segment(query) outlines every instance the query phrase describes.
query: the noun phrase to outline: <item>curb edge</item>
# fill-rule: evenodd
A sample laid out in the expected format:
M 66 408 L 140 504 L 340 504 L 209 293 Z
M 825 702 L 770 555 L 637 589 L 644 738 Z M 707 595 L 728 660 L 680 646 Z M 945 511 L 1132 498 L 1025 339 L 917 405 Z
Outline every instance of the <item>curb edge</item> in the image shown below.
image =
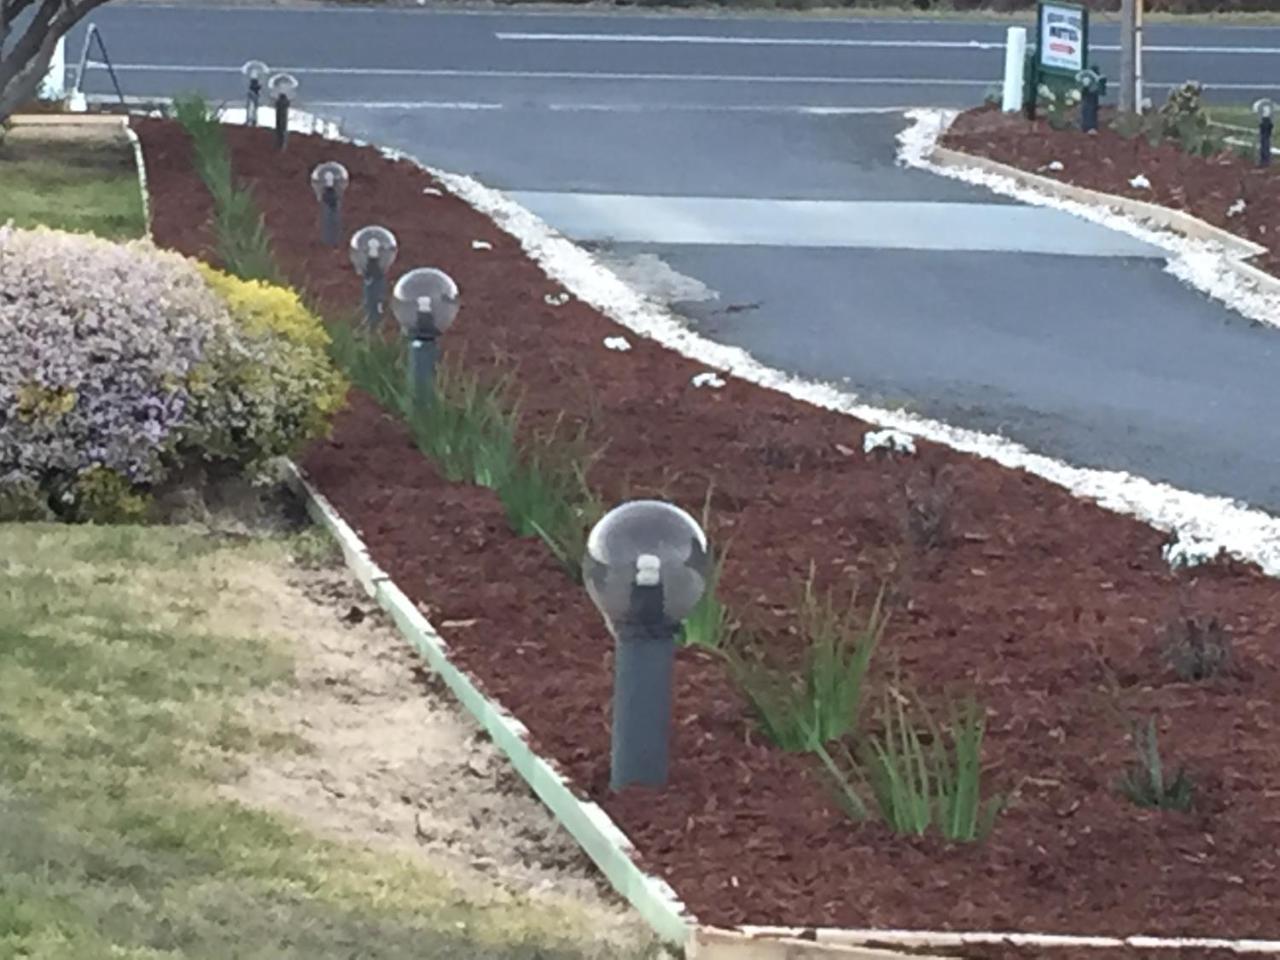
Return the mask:
M 1216 243 L 1236 257 L 1248 258 L 1267 252 L 1268 248 L 1181 211 L 1148 202 L 1093 190 L 1027 171 L 986 157 L 936 145 L 927 159 L 943 167 L 976 167 L 986 172 L 1009 178 L 1020 184 L 1050 195 L 1090 205 L 1114 209 L 1136 220 L 1178 233 L 1191 239 Z

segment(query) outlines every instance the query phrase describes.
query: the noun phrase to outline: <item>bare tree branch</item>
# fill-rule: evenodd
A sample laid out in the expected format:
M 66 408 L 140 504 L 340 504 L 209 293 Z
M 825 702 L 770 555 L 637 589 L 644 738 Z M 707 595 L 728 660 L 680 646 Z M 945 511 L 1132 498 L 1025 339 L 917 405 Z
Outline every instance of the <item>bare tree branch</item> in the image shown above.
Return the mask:
M 38 4 L 15 43 L 0 55 L 0 120 L 7 118 L 15 109 L 34 95 L 49 66 L 58 41 L 85 15 L 109 0 L 1 0 L 5 16 L 3 32 L 10 30 L 17 13 Z
M 36 0 L 0 0 L 0 49 L 2 49 L 14 22 L 23 11 Z

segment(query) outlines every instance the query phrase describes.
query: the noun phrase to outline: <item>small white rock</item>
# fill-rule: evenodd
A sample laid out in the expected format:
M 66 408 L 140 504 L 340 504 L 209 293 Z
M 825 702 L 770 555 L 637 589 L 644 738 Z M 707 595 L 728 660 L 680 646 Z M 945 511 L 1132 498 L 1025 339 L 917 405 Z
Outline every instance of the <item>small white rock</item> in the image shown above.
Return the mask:
M 473 250 L 493 250 L 493 245 L 489 242 L 481 240 L 473 240 L 471 244 Z
M 607 349 L 624 352 L 631 350 L 631 345 L 624 337 L 617 336 L 605 338 L 604 345 Z
M 708 371 L 696 375 L 692 378 L 691 383 L 695 388 L 708 387 L 715 389 L 723 388 L 727 382 L 714 372 Z
M 571 298 L 567 292 L 562 292 L 557 294 L 548 294 L 544 296 L 544 302 L 552 306 L 561 306 L 569 302 Z
M 1053 172 L 1059 172 L 1064 170 L 1064 165 L 1061 161 L 1055 160 L 1050 162 L 1041 169 Z
M 1244 199 L 1240 198 L 1235 201 L 1226 211 L 1226 216 L 1230 218 L 1242 214 L 1245 210 L 1247 205 Z
M 879 431 L 868 431 L 864 436 L 863 450 L 866 455 L 878 450 L 907 455 L 914 455 L 916 451 L 915 441 L 913 437 L 903 432 L 891 429 L 886 429 Z
M 427 187 L 423 189 L 423 195 L 443 196 L 443 192 L 439 189 L 432 187 Z
M 1152 186 L 1149 180 L 1144 174 L 1138 174 L 1129 181 L 1129 185 L 1136 189 L 1148 189 Z

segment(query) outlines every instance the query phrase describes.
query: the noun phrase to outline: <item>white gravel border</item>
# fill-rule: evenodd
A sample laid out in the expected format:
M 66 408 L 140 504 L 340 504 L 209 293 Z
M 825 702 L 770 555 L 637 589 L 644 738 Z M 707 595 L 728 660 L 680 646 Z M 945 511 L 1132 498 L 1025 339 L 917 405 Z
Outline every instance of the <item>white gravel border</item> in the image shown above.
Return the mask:
M 822 408 L 847 413 L 883 429 L 892 429 L 1037 475 L 1117 513 L 1135 517 L 1184 541 L 1194 541 L 1210 555 L 1221 549 L 1241 560 L 1256 562 L 1268 575 L 1280 576 L 1280 520 L 1228 498 L 1198 494 L 1122 472 L 1081 468 L 1034 452 L 1009 439 L 863 403 L 857 394 L 833 385 L 802 379 L 762 364 L 740 348 L 718 344 L 692 331 L 675 314 L 635 292 L 592 256 L 506 196 L 469 177 L 435 169 L 395 150 L 382 150 L 389 157 L 411 161 L 438 179 L 449 191 L 488 216 L 518 240 L 528 255 L 556 282 L 621 325 L 722 373 L 772 389 Z M 1222 253 L 1209 253 L 1194 242 L 1144 228 L 1109 213 L 1064 202 L 1064 209 L 1182 254 L 1169 269 L 1195 287 L 1202 281 L 1220 290 L 1229 303 L 1245 300 L 1258 311 L 1264 309 L 1221 276 Z M 904 162 L 928 168 L 922 151 L 938 137 L 949 114 L 944 111 L 910 111 L 913 126 L 903 135 Z M 1027 201 L 1049 205 L 1045 198 L 1028 194 Z M 1010 194 L 1023 200 L 1022 191 L 1010 186 Z M 987 184 L 984 174 L 972 181 Z M 956 170 L 943 174 L 961 178 Z

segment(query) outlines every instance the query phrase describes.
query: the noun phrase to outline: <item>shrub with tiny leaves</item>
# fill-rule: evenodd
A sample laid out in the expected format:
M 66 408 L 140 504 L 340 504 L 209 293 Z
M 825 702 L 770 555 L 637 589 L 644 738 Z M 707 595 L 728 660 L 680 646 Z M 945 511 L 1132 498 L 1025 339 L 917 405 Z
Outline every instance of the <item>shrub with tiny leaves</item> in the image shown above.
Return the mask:
M 306 309 L 295 291 L 260 281 L 242 280 L 201 265 L 200 274 L 225 303 L 235 323 L 235 341 L 219 341 L 192 378 L 192 424 L 183 443 L 199 450 L 205 459 L 223 459 L 254 468 L 272 458 L 290 453 L 300 442 L 319 436 L 345 400 L 348 385 L 334 367 L 328 355 L 329 336 L 319 318 Z
M 0 359 L 0 472 L 11 490 L 38 488 L 52 498 L 51 507 L 64 517 L 83 518 L 76 499 L 77 481 L 88 473 L 117 475 L 127 487 L 143 487 L 164 479 L 167 454 L 176 448 L 191 398 L 187 382 L 215 339 L 232 335 L 232 322 L 227 310 L 188 260 L 141 242 L 119 245 L 95 237 L 41 229 L 32 231 L 0 227 L 0 340 L 6 347 Z
M 87 235 L 0 227 L 0 380 L 0 520 L 46 517 L 111 522 L 137 519 L 145 513 L 147 493 L 183 464 L 198 459 L 252 467 L 323 431 L 328 416 L 341 402 L 346 388 L 327 360 L 325 332 L 289 291 L 232 281 L 143 241 L 120 245 Z

